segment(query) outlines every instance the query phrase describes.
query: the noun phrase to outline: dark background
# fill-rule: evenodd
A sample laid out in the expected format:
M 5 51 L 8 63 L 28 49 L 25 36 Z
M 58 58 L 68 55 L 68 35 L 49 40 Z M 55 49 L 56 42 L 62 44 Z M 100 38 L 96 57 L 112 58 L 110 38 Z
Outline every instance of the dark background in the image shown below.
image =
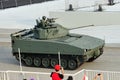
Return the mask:
M 38 3 L 49 1 L 53 1 L 51 0 L 0 0 L 0 9 L 3 9 L 15 7 L 26 5 Z

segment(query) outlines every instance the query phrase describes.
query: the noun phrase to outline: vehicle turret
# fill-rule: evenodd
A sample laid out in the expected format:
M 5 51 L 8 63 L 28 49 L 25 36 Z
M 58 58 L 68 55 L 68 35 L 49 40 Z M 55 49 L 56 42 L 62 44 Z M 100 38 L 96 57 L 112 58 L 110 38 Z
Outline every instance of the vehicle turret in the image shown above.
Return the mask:
M 37 25 L 35 25 L 34 30 L 34 37 L 38 39 L 47 39 L 58 38 L 64 36 L 66 36 L 68 33 L 68 29 L 67 29 L 63 27 L 59 24 L 55 23 L 55 18 L 47 18 L 47 20 L 45 16 L 42 16 L 44 17 L 40 20 L 36 20 Z

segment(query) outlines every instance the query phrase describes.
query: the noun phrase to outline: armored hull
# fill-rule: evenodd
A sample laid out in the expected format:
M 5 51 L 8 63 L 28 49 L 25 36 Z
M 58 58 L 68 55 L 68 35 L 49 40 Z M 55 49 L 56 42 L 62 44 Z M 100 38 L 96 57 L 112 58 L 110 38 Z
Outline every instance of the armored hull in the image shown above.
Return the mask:
M 19 59 L 19 50 L 17 49 L 20 49 L 21 58 L 22 62 L 23 63 L 28 66 L 34 66 L 39 67 L 50 68 L 54 67 L 55 64 L 59 64 L 59 62 L 61 62 L 61 66 L 65 68 L 66 69 L 70 69 L 72 70 L 77 68 L 83 63 L 87 61 L 93 61 L 103 53 L 104 42 L 105 41 L 94 37 L 93 37 L 85 35 L 71 34 L 69 33 L 68 29 L 65 28 L 58 24 L 52 24 L 52 26 L 51 27 L 43 28 L 41 27 L 40 23 L 37 22 L 37 25 L 32 29 L 27 29 L 16 32 L 11 34 L 12 52 L 18 61 Z M 60 60 L 62 61 L 59 61 L 58 57 L 58 53 L 60 53 Z

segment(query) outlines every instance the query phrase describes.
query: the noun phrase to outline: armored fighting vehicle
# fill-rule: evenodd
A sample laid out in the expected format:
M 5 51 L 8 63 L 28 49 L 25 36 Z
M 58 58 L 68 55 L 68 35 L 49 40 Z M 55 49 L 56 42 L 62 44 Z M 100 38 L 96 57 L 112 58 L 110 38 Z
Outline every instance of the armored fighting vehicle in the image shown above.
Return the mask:
M 35 25 L 33 29 L 25 29 L 11 34 L 11 38 L 12 52 L 13 56 L 15 56 L 18 61 L 19 59 L 19 52 L 21 56 L 22 57 L 20 57 L 23 64 L 27 65 L 28 66 L 40 67 L 49 68 L 53 68 L 56 63 L 57 65 L 60 61 L 61 66 L 67 69 L 73 70 L 77 68 L 83 63 L 87 61 L 88 62 L 90 62 L 94 60 L 100 56 L 102 53 L 103 55 L 103 48 L 105 43 L 104 40 L 103 40 L 93 37 L 86 35 L 75 34 L 69 33 L 69 29 L 66 28 L 61 25 L 56 23 L 54 18 L 46 18 L 44 15 L 41 20 L 37 20 L 36 19 L 37 25 Z M 58 54 L 59 52 L 60 57 L 59 59 Z

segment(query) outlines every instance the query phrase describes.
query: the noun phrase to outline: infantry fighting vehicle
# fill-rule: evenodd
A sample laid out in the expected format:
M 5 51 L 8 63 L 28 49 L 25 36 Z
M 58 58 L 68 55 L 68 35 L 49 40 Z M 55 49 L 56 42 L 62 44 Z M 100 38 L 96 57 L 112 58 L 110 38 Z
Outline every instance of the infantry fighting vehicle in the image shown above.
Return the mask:
M 19 59 L 19 52 L 21 55 L 21 62 L 28 66 L 42 67 L 46 68 L 50 68 L 54 67 L 54 65 L 59 63 L 60 62 L 61 62 L 61 66 L 65 68 L 65 69 L 69 69 L 72 70 L 77 68 L 83 63 L 87 61 L 88 62 L 90 62 L 94 60 L 100 56 L 103 52 L 104 42 L 105 41 L 94 37 L 92 37 L 87 35 L 83 35 L 73 34 L 69 33 L 69 29 L 66 28 L 61 25 L 56 23 L 54 18 L 50 18 L 46 19 L 44 15 L 43 18 L 40 20 L 36 20 L 37 24 L 33 29 L 25 29 L 11 34 L 12 53 L 16 58 L 18 61 Z M 58 53 L 60 53 L 60 60 L 58 57 Z M 20 52 L 19 50 L 20 48 Z

